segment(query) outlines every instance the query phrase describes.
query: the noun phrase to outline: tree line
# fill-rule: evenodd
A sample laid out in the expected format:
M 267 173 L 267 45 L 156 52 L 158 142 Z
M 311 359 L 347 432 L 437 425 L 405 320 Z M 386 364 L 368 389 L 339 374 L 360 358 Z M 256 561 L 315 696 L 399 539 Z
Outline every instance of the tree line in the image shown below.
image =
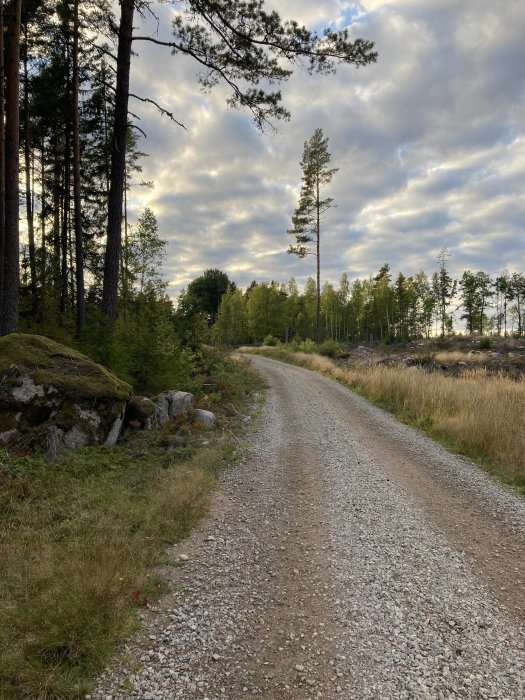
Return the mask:
M 283 21 L 277 13 L 265 9 L 263 0 L 174 0 L 170 40 L 162 42 L 156 35 L 142 35 L 137 27 L 147 16 L 156 20 L 155 3 L 144 0 L 120 0 L 118 7 L 108 0 L 4 0 L 0 6 L 0 330 L 3 335 L 22 329 L 57 335 L 71 333 L 80 339 L 90 319 L 101 319 L 111 331 L 147 297 L 164 309 L 168 300 L 157 281 L 150 286 L 133 265 L 137 258 L 136 248 L 150 242 L 150 261 L 155 268 L 160 242 L 132 240 L 147 229 L 157 231 L 153 212 L 144 212 L 134 232 L 128 224 L 127 209 L 130 187 L 152 184 L 141 182 L 139 138 L 144 137 L 134 103 L 148 103 L 181 128 L 182 124 L 165 105 L 158 104 L 152 95 L 136 95 L 130 92 L 131 65 L 142 42 L 152 42 L 175 56 L 190 56 L 199 71 L 197 81 L 206 91 L 223 82 L 230 89 L 229 106 L 248 110 L 259 129 L 290 116 L 276 87 L 288 78 L 298 63 L 310 73 L 330 74 L 340 63 L 361 67 L 377 60 L 372 42 L 362 39 L 350 40 L 348 30 L 311 32 L 294 21 Z
M 319 339 L 356 343 L 386 343 L 441 336 L 454 332 L 455 318 L 464 322 L 464 329 L 470 333 L 520 337 L 525 336 L 525 274 L 505 272 L 493 279 L 484 271 L 472 272 L 467 269 L 457 281 L 448 273 L 446 249 L 439 253 L 437 269 L 429 276 L 423 271 L 409 277 L 400 272 L 393 280 L 389 265 L 385 263 L 375 275 L 350 282 L 347 274 L 343 273 L 338 286 L 325 283 L 320 294 L 321 325 Z M 283 342 L 315 340 L 317 331 L 317 286 L 314 278 L 309 278 L 302 292 L 293 278 L 287 283 L 269 282 L 254 282 L 243 292 L 223 273 L 217 270 L 209 270 L 192 283 L 181 296 L 177 314 L 181 327 L 200 329 L 202 336 L 214 339 L 218 344 L 233 345 L 270 339 Z

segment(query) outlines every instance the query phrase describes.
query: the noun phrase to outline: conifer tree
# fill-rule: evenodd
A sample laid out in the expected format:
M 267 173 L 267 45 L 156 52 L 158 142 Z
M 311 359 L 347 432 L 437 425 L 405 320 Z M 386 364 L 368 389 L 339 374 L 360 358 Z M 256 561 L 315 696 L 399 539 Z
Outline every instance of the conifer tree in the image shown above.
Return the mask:
M 316 280 L 317 292 L 316 315 L 316 343 L 320 344 L 320 317 L 321 295 L 320 272 L 320 242 L 321 222 L 323 215 L 333 204 L 333 199 L 329 197 L 323 199 L 321 193 L 325 186 L 331 182 L 333 176 L 338 169 L 328 167 L 332 156 L 328 151 L 328 138 L 323 138 L 322 129 L 317 128 L 309 141 L 305 142 L 301 166 L 303 172 L 302 183 L 298 205 L 292 217 L 292 228 L 287 231 L 296 238 L 296 243 L 288 247 L 288 252 L 302 258 L 308 255 L 314 255 L 316 259 Z
M 283 64 L 293 65 L 305 61 L 309 73 L 330 74 L 341 63 L 364 66 L 377 60 L 377 53 L 373 51 L 373 42 L 359 38 L 350 42 L 348 29 L 335 32 L 328 28 L 320 35 L 301 26 L 295 21 L 282 21 L 276 11 L 266 12 L 263 0 L 216 0 L 210 2 L 199 0 L 183 0 L 182 9 L 173 19 L 173 41 L 165 42 L 151 36 L 133 36 L 133 20 L 135 9 L 143 10 L 149 6 L 147 0 L 121 0 L 121 13 L 119 33 L 110 193 L 108 207 L 108 225 L 102 307 L 110 323 L 115 321 L 117 310 L 118 276 L 121 244 L 122 204 L 124 188 L 125 155 L 123 147 L 128 114 L 130 67 L 133 41 L 146 41 L 171 48 L 173 55 L 184 55 L 193 58 L 201 70 L 198 80 L 206 91 L 223 82 L 231 91 L 227 105 L 236 108 L 246 108 L 251 111 L 257 126 L 261 129 L 273 119 L 289 119 L 289 113 L 281 104 L 281 92 L 264 89 L 261 85 L 274 85 L 286 80 L 293 72 Z M 168 111 L 159 109 L 180 125 Z
M 20 38 L 21 16 L 21 0 L 11 0 L 7 5 L 7 43 L 5 51 L 5 115 L 4 138 L 5 178 L 4 227 L 2 239 L 3 257 L 3 285 L 1 301 L 1 334 L 5 335 L 18 331 L 19 289 L 19 92 Z
M 439 316 L 441 328 L 441 337 L 444 338 L 448 317 L 447 310 L 451 303 L 455 295 L 457 287 L 457 281 L 450 276 L 447 269 L 446 260 L 449 256 L 447 248 L 442 248 L 438 256 L 438 269 L 433 278 L 433 283 L 438 301 L 439 311 Z

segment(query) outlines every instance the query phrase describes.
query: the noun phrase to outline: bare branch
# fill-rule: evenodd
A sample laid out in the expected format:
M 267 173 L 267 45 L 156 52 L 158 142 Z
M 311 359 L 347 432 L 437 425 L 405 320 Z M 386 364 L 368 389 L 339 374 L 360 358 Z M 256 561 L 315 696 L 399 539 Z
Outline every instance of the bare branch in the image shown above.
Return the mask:
M 167 110 L 159 105 L 158 103 L 151 99 L 138 96 L 132 93 L 129 93 L 129 96 L 138 100 L 145 103 L 151 104 L 156 107 L 159 112 L 163 115 L 168 117 L 172 121 L 181 127 L 187 130 L 185 126 L 180 122 L 176 120 L 172 113 Z
M 146 135 L 145 131 L 135 124 L 131 123 L 129 124 L 130 128 L 131 128 L 136 130 L 144 136 L 144 138 L 147 138 L 147 133 Z M 132 115 L 135 116 L 137 115 Z

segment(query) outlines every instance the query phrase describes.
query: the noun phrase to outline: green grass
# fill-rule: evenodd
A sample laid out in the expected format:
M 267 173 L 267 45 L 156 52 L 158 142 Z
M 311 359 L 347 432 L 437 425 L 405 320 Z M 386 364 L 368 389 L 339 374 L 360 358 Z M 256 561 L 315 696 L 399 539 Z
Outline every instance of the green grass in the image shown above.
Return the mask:
M 171 422 L 160 431 L 132 433 L 116 447 L 85 448 L 64 453 L 54 461 L 38 456 L 2 459 L 0 468 L 0 699 L 82 698 L 89 689 L 89 679 L 102 667 L 114 649 L 136 627 L 136 608 L 155 598 L 164 584 L 156 578 L 155 567 L 164 559 L 167 546 L 185 536 L 206 510 L 209 496 L 220 470 L 231 461 L 236 447 L 223 439 L 220 427 L 227 427 L 219 403 L 215 406 L 220 430 L 204 433 L 188 422 Z M 261 389 L 261 380 L 242 363 L 226 361 L 213 357 L 207 377 L 227 399 L 245 411 L 250 392 Z

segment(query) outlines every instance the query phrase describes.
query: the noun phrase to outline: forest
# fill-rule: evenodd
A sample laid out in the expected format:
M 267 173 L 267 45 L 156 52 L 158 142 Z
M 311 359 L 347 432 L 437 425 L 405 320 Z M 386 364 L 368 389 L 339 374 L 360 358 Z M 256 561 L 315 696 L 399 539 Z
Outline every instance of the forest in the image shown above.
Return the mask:
M 173 115 L 149 97 L 130 94 L 129 77 L 133 40 L 149 38 L 132 36 L 133 16 L 154 13 L 154 3 L 121 2 L 119 19 L 107 0 L 19 0 L 3 4 L 0 54 L 5 56 L 5 75 L 1 82 L 0 195 L 0 282 L 2 335 L 18 330 L 45 335 L 78 347 L 140 388 L 156 388 L 170 367 L 174 380 L 187 361 L 183 350 L 204 341 L 228 345 L 274 338 L 283 341 L 315 339 L 317 281 L 310 277 L 301 293 L 295 281 L 252 283 L 244 294 L 220 270 L 209 270 L 187 287 L 174 307 L 160 272 L 167 242 L 159 234 L 155 213 L 146 207 L 133 225 L 128 218 L 128 201 L 133 192 L 153 185 L 141 178 L 141 127 L 132 103 L 151 102 L 163 116 L 175 122 Z M 399 274 L 394 280 L 388 263 L 370 278 L 351 280 L 345 272 L 337 287 L 327 282 L 321 287 L 321 340 L 332 339 L 345 342 L 385 342 L 444 334 L 463 328 L 470 333 L 523 336 L 524 274 L 504 272 L 493 280 L 485 271 L 465 271 L 459 280 L 452 279 L 447 268 L 448 253 L 442 249 L 434 273 Z M 271 55 L 243 44 L 243 60 L 224 54 L 209 71 L 231 84 L 238 105 L 250 111 L 257 125 L 288 116 L 277 94 L 238 87 L 235 76 L 255 85 L 261 74 L 278 82 L 291 73 L 278 66 Z M 313 69 L 322 73 L 342 62 L 364 65 L 377 60 L 370 41 L 349 42 L 343 33 L 326 34 L 325 42 L 295 25 L 274 23 L 272 29 L 276 45 L 292 64 L 298 54 L 309 57 Z M 172 50 L 200 60 L 193 47 L 195 35 L 207 28 L 201 51 L 226 41 L 224 32 L 213 35 L 208 16 L 189 3 L 186 11 L 174 22 Z M 268 30 L 269 16 L 259 3 L 239 10 L 239 22 L 249 15 L 255 31 Z M 292 30 L 302 42 L 289 43 Z M 216 16 L 230 4 L 223 0 Z M 206 285 L 214 287 L 206 299 Z
M 128 219 L 128 204 L 132 189 L 153 186 L 141 179 L 140 139 L 145 136 L 135 104 L 148 103 L 177 128 L 184 126 L 154 97 L 130 92 L 130 72 L 141 43 L 154 42 L 162 52 L 189 57 L 202 72 L 195 80 L 207 92 L 222 81 L 231 92 L 226 106 L 245 109 L 260 130 L 291 115 L 281 103 L 281 92 L 272 87 L 287 79 L 297 63 L 309 73 L 330 74 L 342 63 L 358 67 L 376 61 L 373 43 L 362 39 L 349 40 L 348 30 L 313 32 L 293 21 L 282 21 L 277 13 L 266 11 L 263 2 L 174 2 L 170 41 L 140 35 L 141 19 L 157 20 L 154 1 L 124 0 L 117 5 L 105 0 L 8 0 L 0 13 L 0 56 L 4 57 L 0 93 L 0 324 L 1 335 L 20 331 L 45 335 L 78 347 L 140 387 L 155 387 L 157 378 L 180 360 L 172 305 L 160 272 L 165 243 L 159 238 L 155 213 L 146 208 L 133 226 Z
M 5 55 L 5 78 L 1 83 L 0 105 L 3 111 L 1 142 L 1 217 L 0 260 L 1 326 L 3 335 L 19 330 L 49 336 L 68 344 L 75 343 L 98 360 L 119 366 L 124 375 L 134 376 L 132 357 L 117 357 L 128 336 L 139 328 L 157 329 L 150 340 L 155 350 L 171 332 L 171 307 L 159 270 L 165 244 L 158 238 L 155 214 L 146 208 L 133 226 L 128 225 L 127 198 L 131 187 L 152 185 L 140 180 L 139 131 L 127 116 L 128 87 L 119 84 L 124 26 L 118 26 L 109 1 L 97 0 L 93 2 L 32 0 L 3 3 L 0 55 Z M 125 91 L 124 122 L 119 125 L 119 101 Z M 117 270 L 111 248 L 112 240 L 117 246 Z M 117 219 L 117 236 L 111 234 L 112 219 Z M 119 300 L 119 322 L 116 318 L 116 294 Z
M 345 343 L 387 343 L 446 335 L 461 330 L 471 334 L 524 337 L 524 318 L 525 276 L 521 273 L 503 272 L 493 280 L 485 271 L 465 271 L 459 280 L 453 279 L 447 268 L 447 253 L 444 248 L 438 255 L 437 268 L 429 277 L 423 270 L 409 277 L 400 272 L 393 280 L 389 264 L 385 262 L 376 275 L 351 281 L 346 273 L 342 275 L 338 286 L 325 282 L 321 292 L 321 341 L 333 340 Z M 271 344 L 276 342 L 313 341 L 316 327 L 316 281 L 310 276 L 301 294 L 294 278 L 285 284 L 276 282 L 253 282 L 244 293 L 220 270 L 209 270 L 192 282 L 181 296 L 175 317 L 178 330 L 189 342 L 200 329 L 203 340 L 212 340 L 220 345 L 232 345 L 250 342 Z

